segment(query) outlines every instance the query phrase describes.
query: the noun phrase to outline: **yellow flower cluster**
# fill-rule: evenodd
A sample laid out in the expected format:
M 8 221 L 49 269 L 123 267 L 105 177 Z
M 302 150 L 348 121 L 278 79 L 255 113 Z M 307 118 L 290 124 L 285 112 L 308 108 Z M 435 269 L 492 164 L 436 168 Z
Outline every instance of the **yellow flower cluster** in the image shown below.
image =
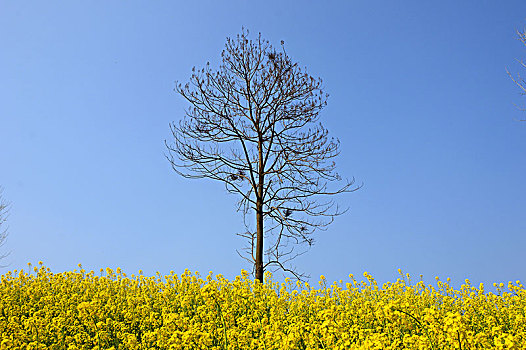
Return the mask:
M 497 294 L 484 292 L 483 285 L 475 289 L 468 280 L 458 291 L 437 279 L 436 287 L 419 282 L 412 286 L 408 275 L 403 275 L 394 283 L 386 283 L 382 287 L 366 272 L 364 281 L 358 282 L 351 274 L 349 283 L 337 283 L 327 286 L 323 275 L 317 289 L 306 283 L 293 283 L 287 278 L 284 283 L 273 282 L 271 274 L 267 273 L 263 284 L 251 280 L 245 270 L 231 282 L 220 275 L 201 277 L 186 270 L 181 276 L 172 272 L 166 276 L 145 277 L 141 274 L 128 276 L 119 269 L 102 271 L 99 276 L 83 269 L 55 274 L 41 264 L 31 269 L 31 273 L 16 270 L 1 276 L 0 291 L 0 349 L 282 349 L 526 349 L 526 291 L 519 281 L 510 283 L 506 292 L 503 285 L 497 285 Z

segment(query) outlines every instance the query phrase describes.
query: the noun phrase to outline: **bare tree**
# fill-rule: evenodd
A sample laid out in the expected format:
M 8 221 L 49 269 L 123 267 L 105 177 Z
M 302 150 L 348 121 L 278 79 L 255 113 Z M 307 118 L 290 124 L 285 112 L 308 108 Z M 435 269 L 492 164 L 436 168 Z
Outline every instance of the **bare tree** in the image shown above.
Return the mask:
M 9 203 L 6 202 L 3 197 L 3 189 L 4 188 L 0 187 L 0 247 L 1 247 L 5 244 L 7 237 L 8 233 L 6 225 L 5 226 L 8 215 Z M 5 253 L 0 255 L 0 260 L 6 257 L 7 257 L 8 253 Z
M 526 82 L 523 77 L 519 74 L 515 77 L 510 73 L 508 69 L 506 69 L 507 74 L 520 89 L 521 91 L 521 95 L 526 95 Z M 518 30 L 517 29 L 517 34 L 518 38 L 522 43 L 522 44 L 526 46 L 526 30 L 525 28 L 522 32 Z M 526 64 L 523 60 L 517 59 L 520 65 L 524 68 L 526 68 Z M 519 106 L 519 110 L 526 111 L 526 109 Z M 526 121 L 526 119 L 523 119 L 519 121 Z
M 333 221 L 334 217 L 343 213 L 332 200 L 316 201 L 314 197 L 326 196 L 355 191 L 362 186 L 354 186 L 354 178 L 333 191 L 328 188 L 328 182 L 342 180 L 335 170 L 334 158 L 339 154 L 339 141 L 328 137 L 328 132 L 318 121 L 318 114 L 326 104 L 327 95 L 322 90 L 322 81 L 311 76 L 288 56 L 281 40 L 281 50 L 275 50 L 260 34 L 256 40 L 248 40 L 248 31 L 244 29 L 235 39 L 227 38 L 219 69 L 213 72 L 208 62 L 205 68 L 196 71 L 194 66 L 190 82 L 184 85 L 178 83 L 175 90 L 191 104 L 185 117 L 176 125 L 173 121 L 170 125 L 174 143 L 165 143 L 169 152 L 168 158 L 174 171 L 186 178 L 209 178 L 223 182 L 227 191 L 240 196 L 237 209 L 243 213 L 247 232 L 238 234 L 248 240 L 248 246 L 238 254 L 253 264 L 256 279 L 262 282 L 264 270 L 271 267 L 291 273 L 297 278 L 305 277 L 286 263 L 303 252 L 297 252 L 298 245 L 313 245 L 312 233 L 317 229 L 324 229 Z M 255 213 L 256 229 L 251 231 L 246 220 L 248 213 Z M 264 260 L 264 239 L 267 240 Z

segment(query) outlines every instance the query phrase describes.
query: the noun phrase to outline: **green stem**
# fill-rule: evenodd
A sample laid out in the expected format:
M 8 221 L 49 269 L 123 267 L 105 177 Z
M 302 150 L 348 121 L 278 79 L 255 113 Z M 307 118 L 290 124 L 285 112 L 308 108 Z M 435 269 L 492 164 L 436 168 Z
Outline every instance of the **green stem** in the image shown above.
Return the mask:
M 261 319 L 258 314 L 257 311 L 255 312 L 260 324 L 261 329 L 263 332 L 263 327 L 262 324 Z M 266 345 L 264 333 L 263 333 L 262 342 L 263 340 L 264 349 L 267 350 Z
M 393 310 L 401 312 L 409 316 L 417 322 L 421 329 L 422 328 L 426 333 L 426 335 L 431 345 L 434 350 L 436 349 L 434 344 L 428 332 L 427 328 L 423 327 L 423 326 L 419 320 L 415 317 L 409 313 L 402 310 L 396 309 Z
M 98 345 L 98 349 L 101 350 L 100 341 L 100 336 L 99 334 L 97 325 L 93 316 L 90 314 L 91 319 L 94 324 L 97 337 Z
M 223 324 L 224 333 L 225 345 L 224 349 L 228 349 L 228 341 L 226 329 L 226 324 L 224 318 L 222 314 L 220 305 L 219 304 L 215 298 L 214 300 L 215 302 L 221 319 Z
M 39 342 L 40 344 L 39 339 L 38 330 L 33 320 L 32 323 L 32 324 L 35 329 L 37 341 L 37 350 L 39 347 Z

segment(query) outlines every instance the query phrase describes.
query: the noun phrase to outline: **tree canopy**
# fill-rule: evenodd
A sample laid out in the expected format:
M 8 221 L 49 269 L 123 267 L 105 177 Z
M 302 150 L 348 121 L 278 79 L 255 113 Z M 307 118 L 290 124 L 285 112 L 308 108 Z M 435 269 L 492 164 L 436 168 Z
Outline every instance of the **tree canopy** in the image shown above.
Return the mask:
M 248 245 L 238 253 L 253 264 L 256 278 L 263 282 L 263 271 L 268 267 L 280 268 L 299 278 L 304 276 L 286 263 L 304 251 L 297 251 L 298 246 L 313 245 L 312 234 L 318 229 L 325 229 L 336 216 L 345 212 L 328 196 L 358 190 L 354 178 L 333 189 L 328 186 L 333 181 L 339 182 L 343 180 L 335 170 L 334 158 L 339 154 L 339 140 L 328 137 L 328 132 L 319 121 L 319 113 L 326 106 L 328 95 L 322 89 L 322 80 L 314 78 L 289 57 L 282 40 L 280 50 L 276 49 L 259 35 L 255 40 L 249 39 L 247 29 L 234 38 L 227 38 L 219 69 L 213 70 L 208 62 L 203 69 L 194 69 L 189 82 L 184 85 L 178 82 L 175 90 L 190 104 L 185 117 L 178 123 L 172 122 L 170 126 L 174 143 L 165 142 L 169 153 L 167 157 L 174 171 L 187 178 L 208 178 L 223 182 L 227 191 L 240 196 L 237 209 L 244 214 L 246 231 L 238 234 L 247 239 Z M 254 229 L 246 220 L 249 213 L 255 214 L 256 224 Z

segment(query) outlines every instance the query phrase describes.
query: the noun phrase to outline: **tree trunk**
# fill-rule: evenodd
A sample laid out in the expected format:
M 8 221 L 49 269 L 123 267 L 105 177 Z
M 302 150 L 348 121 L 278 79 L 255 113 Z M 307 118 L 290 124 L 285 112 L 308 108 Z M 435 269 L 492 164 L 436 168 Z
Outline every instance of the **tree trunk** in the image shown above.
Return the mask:
M 263 141 L 261 135 L 258 129 L 259 138 L 258 143 L 258 183 L 256 197 L 256 218 L 257 222 L 256 251 L 256 260 L 255 265 L 256 275 L 255 277 L 263 284 L 263 276 L 264 272 L 263 261 L 263 236 L 264 232 L 263 221 L 263 192 L 264 176 L 263 153 Z
M 263 284 L 263 275 L 264 271 L 263 264 L 263 208 L 262 204 L 258 203 L 256 211 L 257 229 L 256 244 L 256 248 L 255 277 Z

